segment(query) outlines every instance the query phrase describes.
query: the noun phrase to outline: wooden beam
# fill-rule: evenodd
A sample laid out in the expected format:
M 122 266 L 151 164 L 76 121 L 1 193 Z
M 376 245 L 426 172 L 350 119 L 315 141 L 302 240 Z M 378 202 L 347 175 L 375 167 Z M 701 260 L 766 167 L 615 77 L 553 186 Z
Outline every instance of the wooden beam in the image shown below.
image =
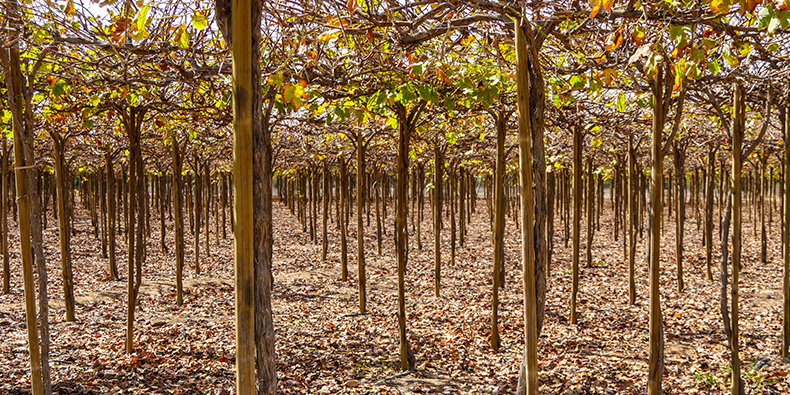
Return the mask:
M 535 278 L 535 256 L 533 230 L 534 214 L 534 206 L 532 186 L 532 130 L 530 115 L 530 104 L 529 100 L 530 86 L 528 67 L 528 44 L 523 28 L 524 21 L 520 21 L 519 26 L 515 31 L 515 38 L 517 61 L 518 136 L 519 146 L 519 178 L 520 182 L 522 261 L 524 300 L 525 344 L 525 395 L 534 395 L 538 393 L 537 338 L 537 300 Z
M 233 69 L 232 87 L 233 91 L 234 138 L 233 145 L 234 218 L 236 219 L 234 238 L 235 285 L 237 395 L 251 395 L 256 393 L 255 361 L 254 284 L 253 235 L 253 111 L 252 32 L 252 7 L 251 0 L 231 0 L 232 42 L 231 46 Z

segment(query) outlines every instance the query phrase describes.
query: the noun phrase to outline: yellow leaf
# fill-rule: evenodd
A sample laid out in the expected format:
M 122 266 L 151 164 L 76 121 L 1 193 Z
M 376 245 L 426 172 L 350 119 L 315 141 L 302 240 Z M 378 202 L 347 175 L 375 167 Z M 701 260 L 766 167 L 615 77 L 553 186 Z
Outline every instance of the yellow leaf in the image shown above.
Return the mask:
M 611 36 L 609 42 L 606 47 L 607 50 L 615 50 L 621 46 L 623 42 L 623 40 L 622 29 L 619 29 Z
M 600 11 L 601 5 L 601 0 L 590 0 L 591 11 L 590 18 L 595 18 L 599 11 Z
M 638 45 L 640 45 L 644 43 L 646 36 L 644 30 L 641 30 L 637 29 L 632 33 L 631 37 L 632 41 Z
M 710 3 L 711 10 L 718 13 L 726 13 L 729 11 L 730 1 L 728 0 L 711 0 Z
M 318 42 L 320 43 L 324 43 L 332 41 L 334 41 L 338 38 L 341 33 L 341 31 L 336 29 L 332 29 L 322 35 L 318 38 Z

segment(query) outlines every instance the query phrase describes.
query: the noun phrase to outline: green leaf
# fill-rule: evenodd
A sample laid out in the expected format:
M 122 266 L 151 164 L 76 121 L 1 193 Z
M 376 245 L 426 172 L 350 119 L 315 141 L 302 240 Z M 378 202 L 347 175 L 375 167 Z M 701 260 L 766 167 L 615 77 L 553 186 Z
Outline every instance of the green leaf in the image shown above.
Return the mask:
M 574 90 L 583 89 L 586 85 L 586 81 L 581 77 L 576 75 L 571 77 L 569 82 Z
M 402 85 L 398 88 L 398 93 L 395 98 L 395 99 L 399 101 L 403 104 L 409 104 L 415 101 L 417 97 L 414 91 L 414 87 L 410 84 L 406 84 Z
M 626 98 L 624 92 L 621 91 L 618 96 L 616 104 L 617 108 L 617 110 L 621 112 L 625 110 L 626 108 Z
M 445 133 L 445 138 L 449 146 L 455 145 L 455 144 L 457 141 L 457 139 L 454 133 L 455 132 L 450 131 Z
M 708 70 L 713 74 L 717 74 L 720 72 L 721 68 L 718 61 L 714 59 L 707 63 Z
M 296 86 L 293 84 L 288 84 L 283 87 L 283 101 L 287 103 L 292 101 L 296 90 Z
M 388 117 L 388 118 L 385 125 L 386 127 L 391 129 L 396 130 L 398 129 L 398 121 L 396 117 Z
M 426 100 L 424 101 L 429 101 L 430 97 L 430 86 L 426 84 L 422 84 L 418 89 L 418 93 L 421 99 Z
M 387 98 L 387 96 L 384 92 L 378 91 L 377 94 L 376 101 L 376 105 L 380 105 L 379 106 L 385 103 Z
M 675 44 L 677 48 L 685 48 L 688 44 L 688 32 L 690 32 L 690 26 L 681 26 L 673 25 L 670 29 L 670 37 Z
M 446 96 L 444 102 L 444 108 L 448 110 L 452 110 L 455 109 L 455 102 L 448 96 Z
M 51 90 L 51 94 L 56 97 L 63 96 L 66 92 L 66 81 L 61 79 L 62 80 L 58 80 L 52 87 Z
M 411 75 L 418 77 L 422 77 L 424 73 L 424 65 L 421 63 L 412 64 Z
M 712 39 L 703 37 L 701 41 L 702 42 L 702 46 L 705 50 L 709 50 L 713 48 L 717 45 L 716 41 Z

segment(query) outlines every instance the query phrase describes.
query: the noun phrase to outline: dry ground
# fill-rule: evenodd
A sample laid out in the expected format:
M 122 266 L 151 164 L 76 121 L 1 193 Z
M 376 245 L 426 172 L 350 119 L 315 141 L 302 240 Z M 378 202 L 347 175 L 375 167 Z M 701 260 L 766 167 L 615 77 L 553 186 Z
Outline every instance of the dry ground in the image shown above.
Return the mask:
M 449 265 L 449 225 L 443 233 L 442 295 L 438 299 L 433 296 L 433 246 L 430 217 L 423 222 L 423 251 L 412 238 L 406 285 L 408 333 L 420 370 L 397 378 L 398 350 L 396 311 L 396 278 L 390 206 L 383 255 L 376 254 L 374 222 L 365 231 L 368 283 L 368 315 L 357 315 L 356 239 L 355 215 L 349 228 L 349 282 L 340 282 L 339 233 L 331 223 L 329 262 L 320 262 L 320 245 L 313 245 L 294 216 L 282 204 L 275 204 L 275 286 L 273 299 L 280 392 L 286 394 L 513 393 L 523 348 L 519 234 L 510 217 L 507 224 L 507 283 L 500 295 L 502 347 L 497 352 L 489 349 L 492 251 L 485 203 L 480 199 L 464 247 L 458 248 L 455 266 Z M 51 363 L 55 393 L 97 393 L 229 394 L 234 392 L 234 347 L 232 239 L 216 241 L 211 223 L 211 255 L 207 257 L 201 240 L 201 275 L 193 274 L 193 251 L 190 245 L 186 253 L 185 307 L 175 307 L 174 254 L 158 250 L 158 220 L 153 222 L 137 315 L 134 354 L 124 354 L 126 281 L 107 281 L 106 263 L 84 212 L 80 212 L 73 244 L 77 322 L 65 323 L 55 223 L 51 217 L 46 231 L 52 340 Z M 548 288 L 546 321 L 539 342 L 541 394 L 645 394 L 647 363 L 647 271 L 643 239 L 638 246 L 638 305 L 627 306 L 627 268 L 622 255 L 622 239 L 615 241 L 609 199 L 593 244 L 593 266 L 580 269 L 579 325 L 568 326 L 570 248 L 563 248 L 564 232 L 558 218 L 554 238 L 556 246 Z M 718 285 L 705 280 L 704 251 L 691 206 L 686 224 L 686 292 L 677 294 L 674 251 L 674 222 L 665 222 L 662 253 L 662 300 L 666 338 L 665 392 L 671 394 L 718 394 L 728 386 L 728 353 L 719 313 Z M 781 329 L 781 274 L 779 225 L 775 223 L 770 237 L 768 265 L 759 264 L 759 245 L 745 212 L 744 268 L 741 279 L 741 349 L 744 377 L 752 394 L 790 394 L 790 363 L 777 359 Z M 0 296 L 0 390 L 3 395 L 29 392 L 29 367 L 16 225 L 11 221 L 12 294 Z M 118 250 L 119 271 L 126 275 L 125 243 L 120 236 Z M 168 242 L 172 244 L 172 223 L 168 222 Z M 193 238 L 187 230 L 186 238 L 191 245 Z M 582 239 L 582 267 L 585 246 Z

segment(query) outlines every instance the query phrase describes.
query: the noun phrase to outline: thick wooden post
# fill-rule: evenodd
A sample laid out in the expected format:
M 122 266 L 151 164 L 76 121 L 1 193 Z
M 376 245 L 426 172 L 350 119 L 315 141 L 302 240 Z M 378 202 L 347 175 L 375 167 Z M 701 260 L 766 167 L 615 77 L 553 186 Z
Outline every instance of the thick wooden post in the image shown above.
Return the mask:
M 676 235 L 675 240 L 677 279 L 677 292 L 680 293 L 684 291 L 683 265 L 684 237 L 685 209 L 685 186 L 684 153 L 676 140 L 675 143 L 674 151 L 675 173 L 675 181 L 674 185 L 675 193 L 675 207 L 676 205 L 675 215 Z
M 22 84 L 19 49 L 14 45 L 4 56 L 8 55 L 11 70 L 5 79 L 12 111 L 16 196 L 19 230 L 26 312 L 26 324 L 30 357 L 32 391 L 33 395 L 41 395 L 45 394 L 44 371 L 42 367 L 42 358 L 39 348 L 35 300 L 35 290 L 31 241 L 31 232 L 30 197 L 28 192 L 27 165 L 24 152 L 22 108 L 23 104 Z M 15 0 L 12 5 L 17 7 Z
M 326 262 L 328 249 L 328 222 L 330 193 L 330 177 L 328 169 L 328 161 L 326 157 L 322 161 L 323 168 L 322 173 L 323 182 L 322 199 L 323 206 L 322 215 L 322 262 Z
M 713 281 L 712 268 L 712 257 L 713 231 L 714 193 L 715 165 L 715 149 L 711 149 L 708 154 L 705 184 L 705 239 L 706 261 L 706 271 L 708 281 Z
M 339 156 L 340 172 L 338 181 L 340 188 L 340 198 L 339 202 L 340 212 L 338 216 L 338 222 L 341 232 L 341 281 L 346 282 L 348 279 L 347 256 L 347 213 L 348 209 L 347 200 L 347 185 L 346 162 L 345 158 L 342 154 Z
M 131 137 L 132 130 L 127 125 L 127 131 L 130 135 L 130 150 L 128 191 L 128 208 L 126 213 L 127 221 L 127 251 L 128 255 L 127 276 L 127 322 L 125 348 L 127 354 L 133 353 L 133 327 L 136 303 L 135 282 L 135 232 L 135 217 L 137 206 L 136 202 L 137 184 L 137 177 L 136 160 L 134 159 L 138 153 L 133 152 L 140 147 L 135 147 L 135 142 Z M 59 216 L 65 216 L 65 213 L 59 213 Z M 131 120 L 126 120 L 126 122 L 134 122 Z
M 200 241 L 201 221 L 203 212 L 202 203 L 202 182 L 200 172 L 200 162 L 196 154 L 195 156 L 194 161 L 194 204 L 193 208 L 194 212 L 194 233 L 193 231 L 194 239 L 194 260 L 195 274 L 200 274 L 200 256 L 199 252 L 200 248 Z M 205 237 L 208 238 L 208 233 Z
M 54 155 L 54 166 L 56 182 L 58 215 L 58 219 L 60 250 L 66 318 L 67 323 L 75 321 L 74 312 L 73 276 L 72 275 L 70 245 L 70 235 L 68 223 L 68 218 L 65 199 L 65 184 L 63 170 L 64 162 L 63 158 L 65 141 L 56 134 L 53 135 Z
M 654 107 L 652 131 L 652 156 L 653 162 L 651 171 L 652 185 L 651 190 L 652 198 L 652 215 L 650 239 L 649 296 L 649 330 L 648 395 L 660 395 L 662 391 L 663 361 L 663 333 L 660 300 L 660 285 L 659 278 L 661 226 L 662 220 L 662 203 L 664 175 L 663 171 L 662 140 L 664 122 L 663 103 L 664 76 L 662 66 L 659 66 L 654 81 Z
M 741 257 L 742 245 L 741 234 L 742 224 L 741 201 L 742 144 L 744 128 L 744 118 L 745 108 L 742 89 L 739 84 L 734 83 L 734 100 L 733 107 L 735 111 L 732 141 L 732 210 L 733 223 L 732 246 L 732 283 L 731 290 L 732 306 L 731 329 L 732 333 L 731 346 L 731 367 L 732 371 L 731 390 L 732 395 L 741 395 L 743 390 L 741 386 L 739 348 L 739 273 L 741 265 Z
M 517 21 L 515 31 L 515 37 L 517 64 L 517 83 L 519 147 L 519 171 L 522 233 L 521 231 L 524 304 L 525 341 L 524 370 L 525 368 L 524 395 L 534 395 L 538 393 L 537 338 L 537 302 L 535 274 L 535 257 L 533 229 L 534 205 L 532 187 L 532 130 L 530 110 L 530 83 L 528 69 L 528 44 L 523 28 L 524 21 Z
M 441 240 L 442 218 L 441 219 L 442 205 L 442 184 L 443 162 L 437 137 L 434 148 L 434 165 L 433 216 L 434 238 L 434 285 L 435 297 L 439 297 L 440 293 L 441 250 L 440 248 Z
M 118 278 L 115 252 L 116 250 L 116 212 L 117 208 L 116 189 L 116 185 L 114 172 L 112 164 L 112 156 L 109 150 L 105 153 L 105 163 L 107 176 L 107 184 L 108 230 L 108 252 L 109 278 L 113 280 Z
M 785 142 L 784 146 L 783 185 L 783 210 L 784 214 L 782 223 L 783 227 L 783 242 L 784 246 L 783 251 L 783 327 L 781 357 L 787 359 L 790 346 L 790 219 L 790 193 L 787 192 L 790 184 L 790 108 L 785 107 L 783 113 L 784 117 L 783 122 L 783 126 Z
M 357 248 L 359 308 L 361 313 L 366 313 L 366 281 L 365 262 L 364 243 L 363 210 L 365 193 L 364 191 L 363 180 L 365 176 L 365 163 L 364 158 L 365 154 L 364 145 L 364 135 L 361 131 L 357 131 L 357 163 L 356 186 L 356 198 L 357 208 L 356 212 L 357 220 Z
M 395 218 L 396 222 L 395 232 L 396 250 L 398 269 L 398 311 L 397 315 L 398 319 L 400 356 L 400 367 L 402 371 L 414 370 L 415 358 L 408 342 L 406 323 L 405 298 L 405 276 L 407 260 L 407 234 L 406 230 L 407 204 L 407 175 L 411 127 L 407 111 L 403 106 L 399 106 L 398 111 L 399 130 L 398 137 L 398 149 L 396 173 L 397 177 L 395 190 L 396 198 Z
M 0 194 L 0 249 L 3 255 L 3 293 L 6 294 L 10 293 L 10 267 L 8 247 L 8 231 L 7 214 L 8 210 L 6 206 L 8 197 L 8 156 L 10 153 L 7 148 L 7 140 L 4 136 L 0 136 L 2 140 L 2 163 L 0 173 L 0 180 L 2 187 Z
M 572 249 L 572 282 L 570 308 L 570 323 L 574 326 L 577 322 L 577 297 L 579 285 L 580 238 L 580 231 L 582 187 L 581 173 L 582 171 L 582 135 L 580 125 L 575 125 L 573 131 L 573 183 L 572 187 L 573 197 L 573 226 Z
M 181 189 L 182 183 L 181 179 L 182 165 L 178 141 L 174 131 L 171 130 L 172 151 L 171 151 L 173 167 L 172 194 L 174 211 L 175 211 L 174 217 L 176 268 L 177 306 L 183 305 L 183 278 L 184 256 L 184 239 L 182 203 L 182 196 Z
M 761 264 L 767 264 L 767 239 L 765 215 L 765 209 L 766 201 L 765 197 L 766 193 L 766 184 L 765 177 L 767 166 L 767 154 L 761 150 L 759 151 L 760 159 L 760 169 L 758 173 L 759 181 L 758 185 L 759 187 L 758 191 L 760 223 L 761 245 Z
M 587 192 L 586 196 L 587 226 L 586 259 L 586 267 L 590 268 L 593 266 L 592 257 L 592 246 L 595 227 L 596 198 L 595 181 L 596 176 L 593 170 L 593 162 L 592 153 L 590 152 L 587 159 L 587 169 L 586 173 L 587 177 Z
M 256 393 L 255 361 L 255 328 L 253 236 L 253 108 L 252 33 L 252 9 L 251 0 L 231 0 L 232 38 L 231 48 L 233 65 L 233 101 L 234 127 L 233 155 L 234 217 L 235 221 L 234 244 L 236 331 L 236 373 L 237 395 L 252 395 Z
M 494 187 L 494 249 L 492 303 L 492 315 L 491 319 L 492 331 L 490 342 L 491 349 L 498 349 L 500 345 L 500 339 L 498 327 L 499 288 L 502 287 L 500 273 L 503 260 L 504 246 L 504 227 L 505 215 L 504 210 L 505 206 L 504 201 L 504 174 L 505 158 L 504 149 L 506 133 L 506 121 L 507 115 L 504 111 L 500 111 L 496 117 L 497 141 L 497 150 Z
M 628 301 L 629 305 L 634 305 L 636 297 L 635 278 L 636 227 L 636 199 L 637 189 L 635 184 L 637 180 L 636 176 L 635 157 L 636 151 L 633 146 L 633 135 L 629 135 L 628 148 L 628 194 L 627 198 L 628 202 L 628 224 L 627 231 L 624 232 L 624 237 L 628 237 L 630 244 L 628 257 L 629 263 L 629 280 L 628 284 L 629 292 L 629 297 Z

